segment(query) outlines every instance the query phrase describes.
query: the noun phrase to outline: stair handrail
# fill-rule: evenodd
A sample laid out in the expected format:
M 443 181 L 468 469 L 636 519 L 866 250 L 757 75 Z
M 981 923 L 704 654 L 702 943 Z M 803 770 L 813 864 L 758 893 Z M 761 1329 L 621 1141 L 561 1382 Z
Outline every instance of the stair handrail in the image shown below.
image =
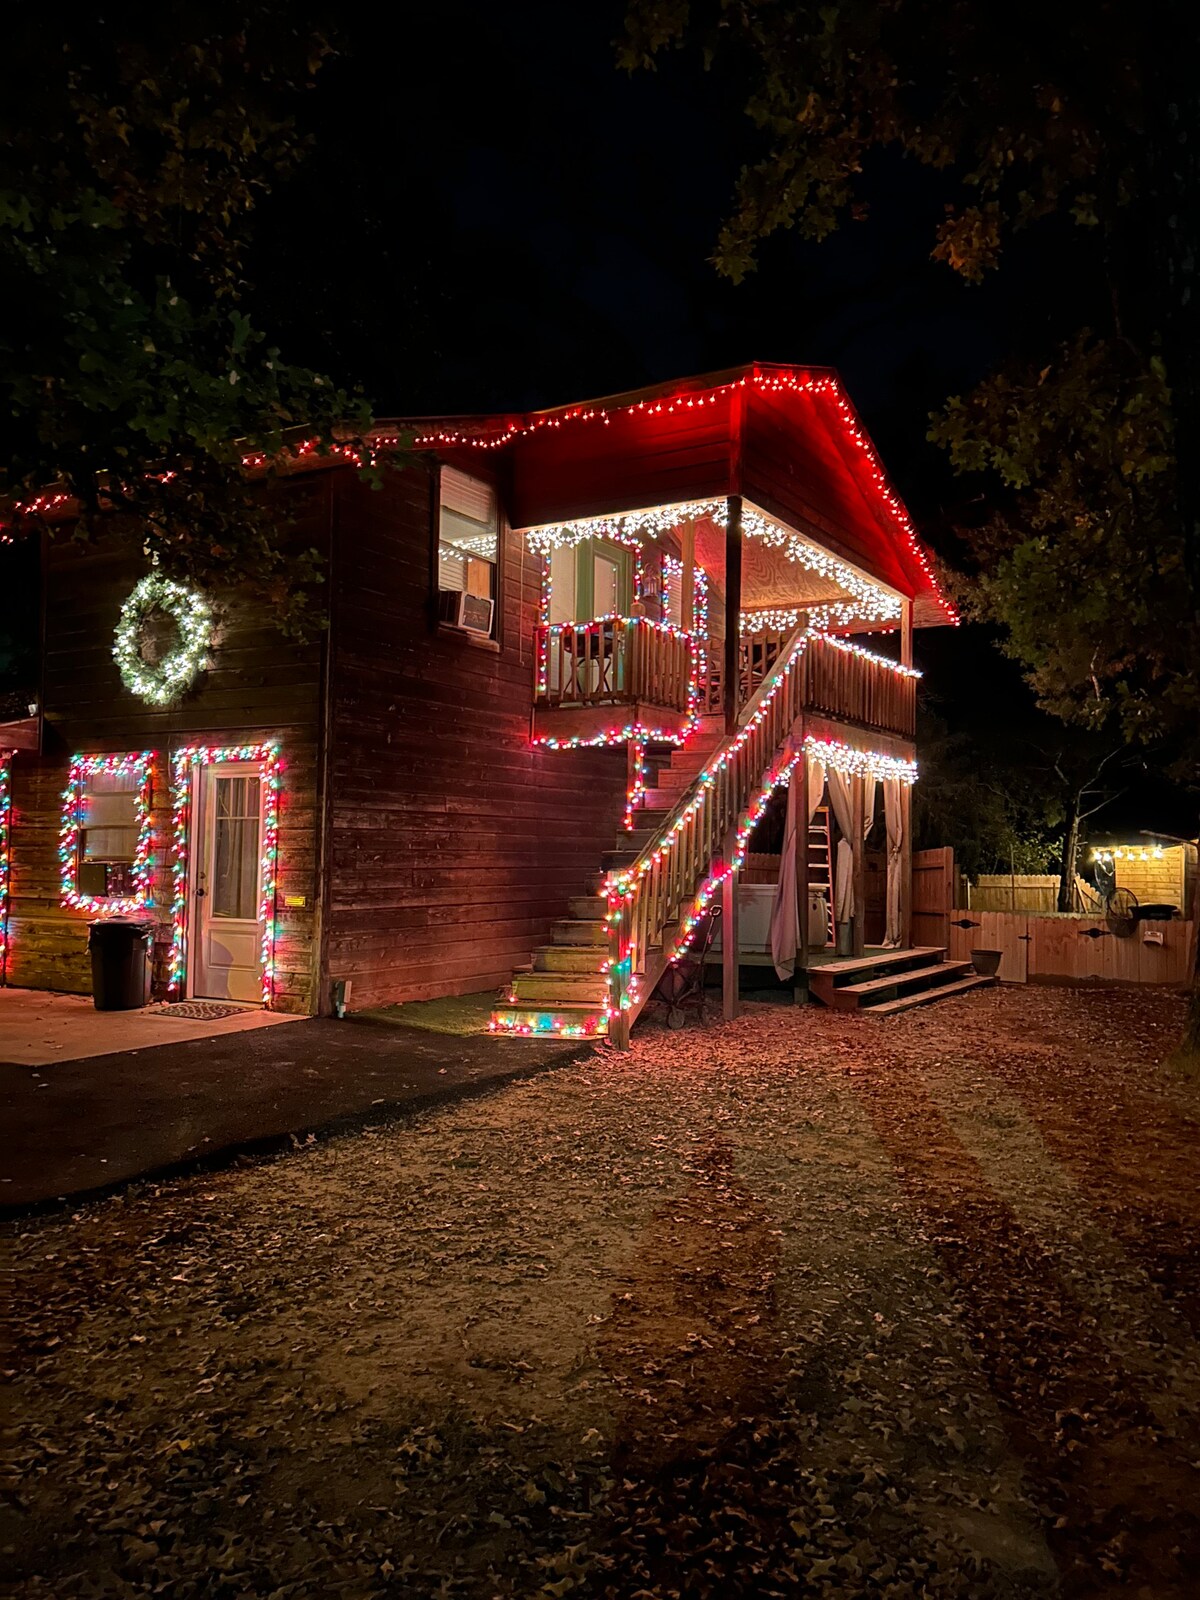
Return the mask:
M 657 942 L 664 962 L 677 952 L 690 909 L 719 859 L 723 866 L 732 850 L 738 824 L 802 709 L 804 690 L 801 667 L 812 632 L 803 614 L 789 635 L 774 666 L 739 713 L 739 728 L 720 743 L 634 863 L 607 874 L 604 887 L 609 942 L 607 1019 L 610 1034 L 623 1043 L 631 1014 L 646 1000 L 636 981 L 646 973 L 649 949 Z

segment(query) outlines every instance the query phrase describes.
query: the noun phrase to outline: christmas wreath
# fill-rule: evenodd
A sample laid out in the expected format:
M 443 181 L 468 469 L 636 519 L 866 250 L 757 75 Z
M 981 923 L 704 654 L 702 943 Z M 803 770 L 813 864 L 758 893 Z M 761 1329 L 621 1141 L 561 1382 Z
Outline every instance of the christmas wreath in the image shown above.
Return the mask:
M 206 663 L 213 632 L 211 609 L 200 592 L 152 572 L 140 581 L 122 607 L 115 634 L 113 654 L 127 689 L 153 704 L 165 705 L 178 696 L 193 682 Z M 179 641 L 158 659 L 147 655 L 146 625 L 157 611 L 174 620 Z

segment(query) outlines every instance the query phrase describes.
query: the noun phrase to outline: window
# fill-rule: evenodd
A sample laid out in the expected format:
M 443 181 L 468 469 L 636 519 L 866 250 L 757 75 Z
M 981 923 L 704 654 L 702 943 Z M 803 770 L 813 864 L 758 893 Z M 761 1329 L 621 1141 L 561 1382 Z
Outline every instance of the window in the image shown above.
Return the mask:
M 438 555 L 439 617 L 469 631 L 494 637 L 496 630 L 497 575 L 499 551 L 499 517 L 496 493 L 490 485 L 446 465 L 441 469 Z
M 62 900 L 65 905 L 109 911 L 135 909 L 148 903 L 151 859 L 150 756 L 78 756 L 73 763 L 65 796 L 60 851 L 62 866 Z

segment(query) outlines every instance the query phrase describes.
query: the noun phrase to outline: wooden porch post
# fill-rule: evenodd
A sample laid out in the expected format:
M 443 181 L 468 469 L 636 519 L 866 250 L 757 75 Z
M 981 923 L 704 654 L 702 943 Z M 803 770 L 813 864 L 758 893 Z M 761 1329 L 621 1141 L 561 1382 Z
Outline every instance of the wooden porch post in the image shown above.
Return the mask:
M 737 730 L 740 692 L 740 616 L 742 601 L 742 496 L 732 495 L 727 499 L 728 515 L 725 549 L 725 617 L 723 703 L 726 732 L 733 733 Z
M 694 623 L 695 555 L 695 525 L 693 521 L 687 521 L 683 526 L 681 536 L 681 555 L 682 559 L 680 625 L 684 631 L 691 632 Z
M 865 952 L 865 781 L 861 775 L 852 775 L 851 780 L 851 812 L 853 833 L 851 841 L 853 850 L 852 881 L 852 900 L 853 955 L 860 958 Z
M 737 873 L 733 872 L 726 877 L 721 885 L 722 991 L 723 1017 L 725 1021 L 735 1020 L 739 1013 L 739 938 L 737 904 Z M 724 842 L 724 859 L 727 863 L 732 858 L 736 842 L 736 831 L 731 829 Z
M 900 627 L 900 664 L 910 667 L 913 665 L 913 601 L 909 599 L 903 599 L 902 604 Z

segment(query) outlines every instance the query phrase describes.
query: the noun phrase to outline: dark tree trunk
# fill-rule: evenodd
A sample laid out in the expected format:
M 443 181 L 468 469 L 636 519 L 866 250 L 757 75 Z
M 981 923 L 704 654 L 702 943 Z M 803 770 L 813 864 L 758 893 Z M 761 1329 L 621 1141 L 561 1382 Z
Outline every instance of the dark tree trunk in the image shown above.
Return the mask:
M 1075 889 L 1080 827 L 1079 809 L 1080 805 L 1078 794 L 1071 794 L 1067 801 L 1067 824 L 1064 839 L 1057 905 L 1058 912 L 1072 912 L 1075 908 Z

